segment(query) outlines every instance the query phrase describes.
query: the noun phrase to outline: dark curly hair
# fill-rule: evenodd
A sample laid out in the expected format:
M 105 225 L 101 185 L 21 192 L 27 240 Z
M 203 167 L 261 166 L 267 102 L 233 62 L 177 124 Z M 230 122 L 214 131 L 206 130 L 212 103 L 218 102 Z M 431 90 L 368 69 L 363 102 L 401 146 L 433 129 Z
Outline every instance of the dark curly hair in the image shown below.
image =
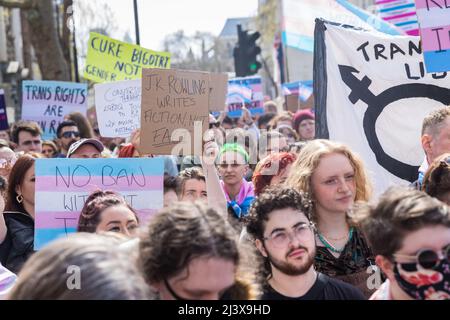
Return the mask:
M 310 213 L 312 206 L 312 202 L 306 194 L 289 187 L 282 187 L 278 186 L 274 187 L 268 188 L 261 194 L 256 199 L 252 204 L 249 213 L 244 220 L 248 232 L 252 237 L 254 239 L 262 239 L 266 222 L 268 221 L 271 213 L 276 210 L 288 208 L 292 208 L 302 212 L 310 220 Z
M 312 203 L 307 195 L 292 188 L 279 186 L 267 188 L 253 203 L 248 214 L 244 219 L 247 232 L 252 240 L 258 239 L 262 241 L 266 222 L 268 221 L 271 213 L 276 210 L 288 208 L 292 208 L 302 212 L 309 220 Z M 272 275 L 270 262 L 269 259 L 263 257 L 260 255 L 260 262 L 259 278 L 266 280 Z M 264 284 L 267 285 L 266 281 Z
M 137 221 L 139 221 L 136 211 L 129 205 L 121 195 L 113 191 L 105 191 L 99 190 L 93 192 L 87 199 L 81 211 L 78 223 L 77 231 L 80 232 L 95 233 L 98 226 L 101 220 L 101 213 L 105 210 L 110 207 L 121 205 L 125 206 L 135 214 Z
M 291 153 L 284 152 L 280 153 L 273 153 L 269 155 L 260 161 L 257 165 L 252 178 L 255 194 L 257 196 L 262 192 L 263 192 L 265 188 L 269 186 L 271 182 L 273 177 L 279 175 L 290 164 L 294 163 L 296 159 L 296 155 Z M 275 166 L 278 165 L 278 167 Z
M 431 196 L 443 201 L 446 193 L 450 191 L 450 153 L 446 153 L 436 159 L 430 166 L 424 177 L 422 187 L 422 191 L 424 191 Z

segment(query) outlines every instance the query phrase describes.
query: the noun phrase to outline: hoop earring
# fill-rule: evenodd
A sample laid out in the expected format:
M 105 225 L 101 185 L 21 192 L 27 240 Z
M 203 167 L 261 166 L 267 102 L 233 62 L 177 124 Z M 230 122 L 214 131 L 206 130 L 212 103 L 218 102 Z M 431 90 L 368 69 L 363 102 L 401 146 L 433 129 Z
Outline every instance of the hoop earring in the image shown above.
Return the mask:
M 22 195 L 18 195 L 17 194 L 16 199 L 19 204 L 23 202 L 23 196 Z

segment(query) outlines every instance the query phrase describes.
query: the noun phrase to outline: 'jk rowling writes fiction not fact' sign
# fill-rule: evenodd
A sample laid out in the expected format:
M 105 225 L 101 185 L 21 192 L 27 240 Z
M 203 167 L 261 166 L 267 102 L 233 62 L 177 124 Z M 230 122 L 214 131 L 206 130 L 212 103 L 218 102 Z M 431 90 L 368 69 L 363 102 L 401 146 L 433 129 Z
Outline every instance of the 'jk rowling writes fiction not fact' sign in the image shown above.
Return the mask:
M 142 84 L 141 119 L 141 142 L 140 147 L 143 152 L 160 155 L 201 155 L 203 134 L 208 130 L 209 120 L 210 76 L 208 72 L 200 72 L 177 70 L 151 69 L 143 69 Z

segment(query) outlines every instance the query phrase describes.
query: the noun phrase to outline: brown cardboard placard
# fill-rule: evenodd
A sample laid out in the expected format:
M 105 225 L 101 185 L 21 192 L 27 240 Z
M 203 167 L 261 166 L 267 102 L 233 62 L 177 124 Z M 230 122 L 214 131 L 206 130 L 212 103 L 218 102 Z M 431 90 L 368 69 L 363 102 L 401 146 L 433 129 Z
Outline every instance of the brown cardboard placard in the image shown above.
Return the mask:
M 210 73 L 210 90 L 209 107 L 209 111 L 213 112 L 214 111 L 219 111 L 217 112 L 223 111 L 225 107 L 228 90 L 228 74 L 224 73 Z
M 209 116 L 209 74 L 205 72 L 199 72 L 169 69 L 143 69 L 142 81 L 140 152 L 158 155 L 201 155 L 202 149 L 202 140 L 204 132 L 208 130 Z
M 286 111 L 290 111 L 293 113 L 297 112 L 297 109 L 298 111 L 300 105 L 299 102 L 299 96 L 294 94 L 290 94 L 292 95 L 286 95 L 285 97 Z

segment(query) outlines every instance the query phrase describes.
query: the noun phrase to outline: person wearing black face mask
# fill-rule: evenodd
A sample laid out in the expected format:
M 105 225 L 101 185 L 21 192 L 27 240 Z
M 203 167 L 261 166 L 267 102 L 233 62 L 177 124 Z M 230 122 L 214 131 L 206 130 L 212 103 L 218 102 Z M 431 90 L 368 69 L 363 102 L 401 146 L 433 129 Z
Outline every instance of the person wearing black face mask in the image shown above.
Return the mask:
M 388 189 L 382 196 L 378 204 L 361 206 L 354 212 L 353 219 L 360 225 L 368 240 L 376 257 L 376 262 L 387 278 L 370 299 L 375 300 L 450 300 L 450 210 L 448 206 L 420 191 L 398 187 Z
M 138 263 L 147 283 L 156 291 L 161 300 L 203 300 L 236 299 L 242 300 L 255 299 L 258 294 L 258 288 L 256 282 L 252 282 L 252 274 L 246 271 L 242 265 L 247 251 L 238 249 L 237 237 L 232 227 L 218 211 L 199 202 L 195 203 L 181 202 L 160 211 L 151 221 L 147 230 L 140 238 Z

